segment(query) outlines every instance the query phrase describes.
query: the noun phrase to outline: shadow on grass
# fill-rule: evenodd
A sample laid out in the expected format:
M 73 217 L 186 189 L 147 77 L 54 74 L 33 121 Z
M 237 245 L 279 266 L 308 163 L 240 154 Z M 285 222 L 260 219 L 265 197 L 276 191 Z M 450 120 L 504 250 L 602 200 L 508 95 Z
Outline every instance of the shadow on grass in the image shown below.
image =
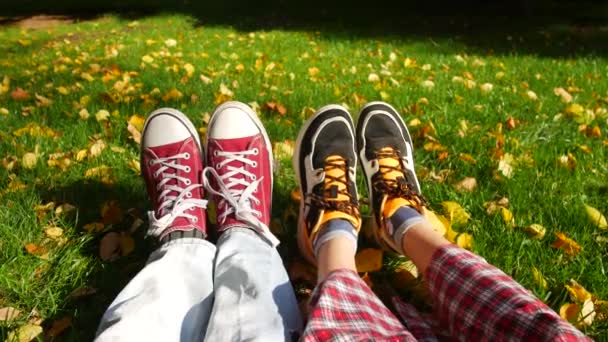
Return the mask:
M 63 309 L 56 317 L 52 317 L 44 322 L 51 322 L 66 316 L 71 316 L 73 320 L 71 329 L 67 331 L 61 336 L 62 340 L 81 341 L 89 341 L 93 339 L 98 324 L 103 313 L 115 297 L 134 275 L 142 269 L 153 246 L 149 239 L 144 239 L 146 229 L 145 224 L 131 234 L 135 242 L 135 248 L 133 252 L 112 262 L 104 262 L 99 259 L 99 245 L 103 236 L 109 232 L 128 232 L 135 217 L 142 217 L 147 205 L 144 196 L 139 187 L 135 188 L 124 183 L 120 183 L 110 186 L 94 181 L 74 183 L 62 188 L 44 189 L 39 189 L 40 196 L 44 203 L 51 201 L 58 203 L 69 203 L 75 205 L 78 209 L 76 220 L 77 235 L 92 235 L 83 230 L 84 224 L 101 221 L 100 214 L 100 209 L 106 201 L 118 200 L 119 207 L 125 209 L 124 215 L 125 219 L 119 224 L 107 225 L 108 230 L 101 233 L 95 233 L 91 239 L 87 240 L 79 252 L 84 256 L 89 257 L 94 260 L 92 269 L 88 270 L 87 275 L 80 287 L 76 289 L 71 289 L 71 293 L 62 305 Z
M 221 2 L 183 0 L 179 1 L 157 0 L 143 2 L 132 0 L 113 0 L 84 2 L 73 0 L 43 1 L 25 0 L 20 2 L 0 5 L 0 16 L 4 16 L 4 23 L 9 24 L 33 15 L 48 14 L 69 16 L 69 20 L 87 20 L 106 13 L 115 13 L 127 19 L 136 19 L 160 13 L 179 13 L 194 17 L 198 25 L 211 25 L 230 26 L 243 31 L 280 29 L 321 31 L 325 37 L 338 39 L 347 38 L 369 38 L 432 42 L 450 39 L 466 46 L 467 51 L 449 51 L 453 53 L 507 54 L 529 54 L 554 57 L 589 55 L 607 56 L 608 50 L 608 4 L 602 1 L 542 0 L 522 0 L 513 2 L 469 0 L 455 2 L 441 1 L 402 1 L 392 0 L 379 2 L 367 1 L 325 1 L 315 0 L 300 2 L 284 0 L 235 1 Z

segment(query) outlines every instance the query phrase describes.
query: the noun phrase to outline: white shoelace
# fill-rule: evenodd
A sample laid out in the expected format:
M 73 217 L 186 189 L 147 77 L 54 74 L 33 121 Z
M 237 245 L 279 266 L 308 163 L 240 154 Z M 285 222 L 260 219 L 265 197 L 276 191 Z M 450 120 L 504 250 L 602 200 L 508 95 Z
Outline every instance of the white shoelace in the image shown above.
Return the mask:
M 180 170 L 188 173 L 192 170 L 189 166 L 181 165 L 176 162 L 180 159 L 188 160 L 190 157 L 190 153 L 182 153 L 176 155 L 150 160 L 150 167 L 161 163 L 161 167 L 153 174 L 154 179 L 161 176 L 161 180 L 156 184 L 156 191 L 163 190 L 158 196 L 160 218 L 157 218 L 154 211 L 148 211 L 150 226 L 147 234 L 156 237 L 161 236 L 165 229 L 171 225 L 177 217 L 181 217 L 196 221 L 199 218 L 186 212 L 199 208 L 204 209 L 207 205 L 207 200 L 192 198 L 192 191 L 203 186 L 200 184 L 192 184 L 191 180 L 173 173 L 164 173 L 170 169 Z M 177 180 L 177 184 L 166 184 L 173 179 Z M 168 196 L 172 192 L 176 192 L 178 196 Z M 179 187 L 180 183 L 185 184 L 186 188 Z
M 243 167 L 238 168 L 228 165 L 226 173 L 220 176 L 214 167 L 206 167 L 203 172 L 203 178 L 204 186 L 210 193 L 221 197 L 218 207 L 223 203 L 228 206 L 217 219 L 219 223 L 224 223 L 227 217 L 232 214 L 239 220 L 246 223 L 253 229 L 270 243 L 274 248 L 279 244 L 279 240 L 270 232 L 269 227 L 259 220 L 263 216 L 260 211 L 252 208 L 251 203 L 260 204 L 260 200 L 255 195 L 258 187 L 263 178 L 256 179 L 256 175 L 248 171 Z M 235 161 L 241 162 L 256 168 L 258 163 L 248 158 L 248 156 L 259 154 L 259 149 L 253 149 L 244 151 L 234 152 L 215 151 L 215 156 L 226 158 L 217 164 L 215 168 L 220 169 L 225 165 Z M 215 179 L 219 189 L 214 189 L 209 181 L 208 174 L 211 174 Z M 245 186 L 244 190 L 233 189 L 238 185 Z M 249 183 L 247 179 L 253 180 Z

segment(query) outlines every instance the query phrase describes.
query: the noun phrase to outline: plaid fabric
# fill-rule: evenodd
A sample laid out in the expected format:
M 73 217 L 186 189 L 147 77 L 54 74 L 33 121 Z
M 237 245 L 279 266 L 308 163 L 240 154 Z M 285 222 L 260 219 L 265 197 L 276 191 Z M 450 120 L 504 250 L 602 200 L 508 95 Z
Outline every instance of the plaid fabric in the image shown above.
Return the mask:
M 422 315 L 411 305 L 393 298 L 393 304 L 403 323 L 398 320 L 374 294 L 354 271 L 340 270 L 333 272 L 317 286 L 311 299 L 309 321 L 302 337 L 303 341 L 427 341 L 447 340 L 478 341 L 496 340 L 555 341 L 586 341 L 591 340 L 559 317 L 556 313 L 501 271 L 485 262 L 482 258 L 456 246 L 450 245 L 439 249 L 433 257 L 433 261 L 426 272 L 426 278 L 435 307 L 434 316 Z M 451 338 L 445 338 L 444 332 L 448 333 Z

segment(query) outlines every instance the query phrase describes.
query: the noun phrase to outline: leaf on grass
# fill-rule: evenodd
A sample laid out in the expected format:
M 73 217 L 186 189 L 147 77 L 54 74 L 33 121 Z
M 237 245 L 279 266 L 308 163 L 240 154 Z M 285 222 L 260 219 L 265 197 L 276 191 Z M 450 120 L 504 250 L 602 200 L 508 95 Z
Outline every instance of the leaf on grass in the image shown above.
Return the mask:
M 445 216 L 449 219 L 452 224 L 458 226 L 466 224 L 470 218 L 470 214 L 467 213 L 461 205 L 456 202 L 450 201 L 445 201 L 441 203 L 443 208 Z
M 142 116 L 136 114 L 132 116 L 131 116 L 127 122 L 128 126 L 127 125 L 127 129 L 131 136 L 130 137 L 138 144 L 142 143 L 141 142 L 141 136 L 142 136 L 141 132 L 142 132 L 145 120 Z
M 572 300 L 576 302 L 583 302 L 588 299 L 591 299 L 592 297 L 591 293 L 590 293 L 581 285 L 573 279 L 570 279 L 568 283 L 565 287 L 568 291 L 570 295 Z
M 498 166 L 498 171 L 500 171 L 505 177 L 510 178 L 513 176 L 514 170 L 515 160 L 514 158 L 511 154 L 507 153 L 500 158 Z
M 297 188 L 292 191 L 290 196 L 292 200 L 293 201 L 297 204 L 299 204 L 302 198 L 302 196 L 299 188 Z
M 554 90 L 553 90 L 555 95 L 560 97 L 560 100 L 565 103 L 569 103 L 572 102 L 573 98 L 571 94 L 566 91 L 565 89 L 560 87 L 561 88 L 554 88 Z
M 524 230 L 531 238 L 539 240 L 543 239 L 546 233 L 546 228 L 543 226 L 539 224 L 532 224 L 530 225 L 525 227 Z
M 472 248 L 473 240 L 473 236 L 467 233 L 461 233 L 456 236 L 455 242 L 459 247 L 470 250 Z
M 398 289 L 403 289 L 408 287 L 414 284 L 419 275 L 418 269 L 415 265 L 411 260 L 408 260 L 403 263 L 399 265 L 396 269 L 391 282 L 392 286 Z
M 83 228 L 86 232 L 91 233 L 96 233 L 100 232 L 104 230 L 105 226 L 103 223 L 99 222 L 92 222 L 94 223 L 89 223 L 84 225 Z
M 101 109 L 103 110 L 98 111 L 95 115 L 96 120 L 99 122 L 103 121 L 107 121 L 110 115 L 109 111 L 105 110 Z
M 566 303 L 560 307 L 559 312 L 560 317 L 565 320 L 572 323 L 575 323 L 578 318 L 579 314 L 579 308 L 577 304 L 573 303 Z
M 215 94 L 215 99 L 214 101 L 216 105 L 219 105 L 227 101 L 230 101 L 234 96 L 234 92 L 227 87 L 224 83 L 221 83 L 219 89 L 218 93 Z
M 283 105 L 276 101 L 269 101 L 264 104 L 266 108 L 273 112 L 275 112 L 281 115 L 285 115 L 287 112 L 286 108 Z
M 563 168 L 565 168 L 571 171 L 572 171 L 576 168 L 577 162 L 577 161 L 574 155 L 570 153 L 567 153 L 567 155 L 563 155 L 558 158 L 558 165 Z
M 382 250 L 373 248 L 366 248 L 356 254 L 355 259 L 357 271 L 360 273 L 369 272 L 374 272 L 379 270 L 382 268 L 383 252 Z
M 454 186 L 457 191 L 464 192 L 470 192 L 474 191 L 477 187 L 477 181 L 475 178 L 471 177 L 466 177 L 454 185 Z
M 90 150 L 90 154 L 92 157 L 96 157 L 99 156 L 106 147 L 106 146 L 105 142 L 101 139 L 98 139 L 91 145 Z
M 128 162 L 128 167 L 138 175 L 142 174 L 141 173 L 141 165 L 139 160 L 135 159 L 130 159 Z
M 46 248 L 43 247 L 35 244 L 33 243 L 29 243 L 25 245 L 25 249 L 28 253 L 29 254 L 37 256 L 40 256 L 46 253 L 47 252 Z
M 534 281 L 537 286 L 543 289 L 547 289 L 548 287 L 547 282 L 543 275 L 536 267 L 532 267 L 532 272 Z
M 26 324 L 9 333 L 6 341 L 25 342 L 29 342 L 35 339 L 43 332 L 43 328 L 41 326 L 32 324 Z
M 510 227 L 514 227 L 515 223 L 514 217 L 511 211 L 508 209 L 504 207 L 502 207 L 501 209 L 500 207 L 501 216 L 505 224 Z
M 16 101 L 24 101 L 28 99 L 29 97 L 29 92 L 28 92 L 23 89 L 19 87 L 18 87 L 10 93 L 11 97 L 11 98 Z
M 68 316 L 67 316 L 60 319 L 53 321 L 53 322 L 50 328 L 46 333 L 46 336 L 50 338 L 54 338 L 60 335 L 66 330 L 72 326 L 72 318 Z
M 111 200 L 103 203 L 101 210 L 102 223 L 107 225 L 110 224 L 117 224 L 123 221 L 124 215 L 123 210 L 119 206 L 117 200 Z
M 555 232 L 556 239 L 551 246 L 553 248 L 563 250 L 567 254 L 571 256 L 575 256 L 580 253 L 581 249 L 582 249 L 580 245 L 576 242 L 560 232 Z
M 91 168 L 85 171 L 85 178 L 94 179 L 98 179 L 104 184 L 110 185 L 115 183 L 113 176 L 112 170 L 109 166 L 102 165 L 102 166 Z
M 83 120 L 88 120 L 90 116 L 90 114 L 86 108 L 84 108 L 80 110 L 78 114 L 80 119 Z
M 49 226 L 44 229 L 45 233 L 48 237 L 52 239 L 56 239 L 62 236 L 63 234 L 63 229 L 59 227 L 55 226 Z
M 289 159 L 290 161 L 293 156 L 294 152 L 294 142 L 291 140 L 285 140 L 282 142 L 278 142 L 274 143 L 273 148 L 273 150 L 274 158 L 278 160 Z
M 36 166 L 37 162 L 37 157 L 36 153 L 28 152 L 23 155 L 22 160 L 22 164 L 23 168 L 28 169 L 32 169 Z
M 11 307 L 2 307 L 4 308 L 0 308 L 0 322 L 6 322 L 11 321 L 20 316 L 21 312 L 21 311 L 15 308 Z
M 588 217 L 591 223 L 601 229 L 608 229 L 608 223 L 605 216 L 597 209 L 588 205 L 585 204 L 585 210 Z
M 486 202 L 484 204 L 485 209 L 486 207 L 486 212 L 488 215 L 492 215 L 496 213 L 502 209 L 500 208 L 508 208 L 509 206 L 509 199 L 505 197 L 502 198 L 496 201 L 492 201 Z

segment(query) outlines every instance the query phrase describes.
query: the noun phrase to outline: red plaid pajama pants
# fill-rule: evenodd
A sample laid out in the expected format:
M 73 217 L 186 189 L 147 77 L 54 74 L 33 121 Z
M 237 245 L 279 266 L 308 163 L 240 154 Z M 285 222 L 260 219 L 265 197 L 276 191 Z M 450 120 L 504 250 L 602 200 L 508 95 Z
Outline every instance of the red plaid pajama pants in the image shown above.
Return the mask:
M 507 275 L 478 256 L 456 246 L 450 245 L 440 248 L 434 255 L 431 264 L 426 271 L 425 278 L 433 300 L 434 316 L 422 316 L 414 307 L 395 298 L 393 303 L 401 321 L 385 306 L 355 272 L 347 270 L 339 270 L 331 273 L 315 290 L 311 299 L 309 321 L 302 337 L 302 341 L 435 341 L 445 339 L 443 335 L 447 333 L 453 340 L 470 341 L 494 340 L 547 341 L 589 341 L 587 337 L 561 318 L 551 309 Z M 436 334 L 438 330 L 445 331 L 442 335 Z

